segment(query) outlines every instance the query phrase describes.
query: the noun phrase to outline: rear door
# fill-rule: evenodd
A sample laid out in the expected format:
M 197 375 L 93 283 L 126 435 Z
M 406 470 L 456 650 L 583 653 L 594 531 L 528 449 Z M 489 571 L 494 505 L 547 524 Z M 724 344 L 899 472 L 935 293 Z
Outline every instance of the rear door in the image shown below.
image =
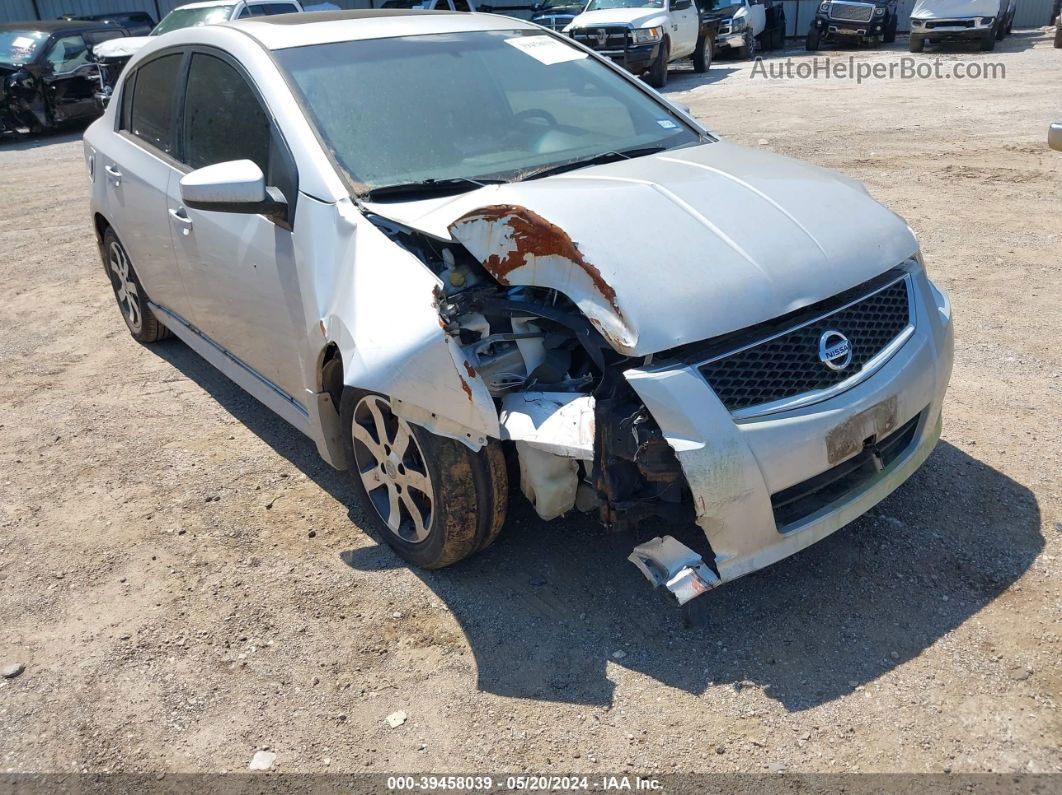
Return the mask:
M 97 165 L 102 170 L 96 178 L 105 180 L 102 206 L 107 208 L 108 218 L 129 254 L 148 296 L 152 301 L 183 318 L 189 318 L 190 306 L 181 276 L 177 269 L 167 212 L 166 189 L 173 176 L 181 173 L 175 156 L 177 95 L 185 54 L 176 50 L 165 51 L 143 63 L 123 81 L 116 99 L 120 104 L 117 134 L 100 136 Z
M 305 399 L 300 356 L 304 329 L 291 230 L 263 216 L 196 210 L 183 206 L 178 177 L 171 179 L 168 191 L 168 211 L 180 270 L 186 275 L 196 325 L 216 343 L 288 397 L 300 402 Z M 181 156 L 186 171 L 228 161 L 246 159 L 254 162 L 263 170 L 268 186 L 280 188 L 293 212 L 299 191 L 294 160 L 262 97 L 241 67 L 224 53 L 203 48 L 191 53 L 184 99 Z

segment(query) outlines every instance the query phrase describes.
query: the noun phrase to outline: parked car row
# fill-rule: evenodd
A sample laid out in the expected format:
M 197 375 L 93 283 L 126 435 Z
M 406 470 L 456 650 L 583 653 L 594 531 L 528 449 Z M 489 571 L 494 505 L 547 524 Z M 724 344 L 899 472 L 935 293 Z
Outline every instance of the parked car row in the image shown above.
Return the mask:
M 106 104 L 124 66 L 136 52 L 159 35 L 189 27 L 304 11 L 299 0 L 204 0 L 175 8 L 157 24 L 143 12 L 124 12 L 0 26 L 0 135 L 40 131 L 98 115 Z M 670 63 L 689 58 L 698 73 L 708 70 L 716 53 L 731 51 L 742 57 L 784 46 L 786 23 L 783 3 L 772 0 L 545 0 L 532 8 L 532 21 L 569 37 L 640 76 L 656 88 L 665 87 Z M 1012 29 L 1017 0 L 918 0 L 911 15 L 910 51 L 921 52 L 927 43 L 970 39 L 988 51 Z M 894 42 L 898 28 L 897 0 L 824 0 L 819 6 L 804 43 L 810 52 L 832 41 Z M 382 7 L 388 10 L 459 11 L 496 10 L 473 0 L 384 0 Z M 1062 47 L 1061 26 L 1055 36 L 1055 47 Z

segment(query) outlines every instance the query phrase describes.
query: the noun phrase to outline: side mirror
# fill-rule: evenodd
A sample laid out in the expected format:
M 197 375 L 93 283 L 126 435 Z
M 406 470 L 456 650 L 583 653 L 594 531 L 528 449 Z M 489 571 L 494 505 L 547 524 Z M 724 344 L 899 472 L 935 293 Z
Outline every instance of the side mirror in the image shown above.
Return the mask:
M 1051 123 L 1049 128 L 1048 139 L 1049 147 L 1055 150 L 1062 151 L 1062 122 Z
M 180 182 L 182 202 L 189 208 L 207 211 L 246 214 L 261 214 L 283 226 L 288 227 L 287 217 L 288 205 L 282 193 L 277 188 L 266 188 L 264 175 L 258 165 L 248 159 L 224 162 L 198 169 L 184 176 Z

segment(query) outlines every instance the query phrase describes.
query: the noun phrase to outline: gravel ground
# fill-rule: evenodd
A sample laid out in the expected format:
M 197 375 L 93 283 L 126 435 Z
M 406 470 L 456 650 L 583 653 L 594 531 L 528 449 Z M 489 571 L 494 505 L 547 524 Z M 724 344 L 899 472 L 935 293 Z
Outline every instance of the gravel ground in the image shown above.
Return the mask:
M 0 310 L 0 665 L 22 663 L 23 673 L 0 681 L 0 771 L 241 771 L 255 758 L 279 771 L 1061 771 L 1060 612 L 1062 365 L 1062 156 L 1045 148 L 1047 124 L 1062 117 L 1062 57 L 1042 30 L 1009 37 L 994 54 L 949 48 L 942 59 L 1006 63 L 1006 80 L 753 80 L 749 63 L 719 61 L 706 76 L 676 70 L 667 92 L 725 137 L 827 165 L 866 182 L 872 193 L 907 219 L 921 239 L 931 274 L 952 293 L 957 327 L 957 357 L 940 446 L 917 476 L 867 516 L 807 551 L 710 594 L 709 625 L 690 632 L 625 559 L 633 538 L 605 535 L 584 519 L 542 524 L 520 499 L 513 502 L 511 524 L 489 552 L 440 573 L 414 572 L 358 528 L 346 480 L 318 460 L 314 447 L 175 341 L 144 348 L 129 339 L 100 266 L 86 217 L 86 186 L 78 133 L 0 145 L 0 275 L 6 291 Z M 907 56 L 898 48 L 818 54 L 888 64 Z

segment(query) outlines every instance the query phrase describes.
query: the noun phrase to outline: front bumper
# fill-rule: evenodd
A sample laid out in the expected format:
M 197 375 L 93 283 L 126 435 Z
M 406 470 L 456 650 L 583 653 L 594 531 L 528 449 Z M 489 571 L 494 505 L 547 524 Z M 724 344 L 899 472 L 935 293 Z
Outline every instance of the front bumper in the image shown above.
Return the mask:
M 835 36 L 865 38 L 884 35 L 884 17 L 874 17 L 869 22 L 837 20 L 822 16 L 817 16 L 814 20 L 813 24 L 822 34 Z
M 715 42 L 717 49 L 732 48 L 736 49 L 742 47 L 745 43 L 744 32 L 740 33 L 731 33 L 718 36 Z
M 979 40 L 994 32 L 993 27 L 994 23 L 984 24 L 981 18 L 947 20 L 943 19 L 919 20 L 912 18 L 911 23 L 911 35 L 922 36 L 932 41 L 965 40 Z
M 626 372 L 627 378 L 652 414 L 678 458 L 693 494 L 697 522 L 707 535 L 720 581 L 726 582 L 776 562 L 824 538 L 872 508 L 913 474 L 933 449 L 940 435 L 942 402 L 952 369 L 953 336 L 948 299 L 918 270 L 912 274 L 916 330 L 896 354 L 871 377 L 839 395 L 807 407 L 738 421 L 726 410 L 699 372 L 692 366 L 663 369 L 642 368 Z M 771 498 L 859 455 L 864 439 L 886 436 L 918 417 L 911 441 L 888 466 L 831 502 L 779 528 Z M 836 442 L 851 435 L 854 446 Z
M 620 50 L 601 50 L 597 51 L 599 55 L 606 57 L 633 74 L 640 74 L 648 70 L 656 60 L 659 53 L 660 43 L 642 45 L 632 45 Z

